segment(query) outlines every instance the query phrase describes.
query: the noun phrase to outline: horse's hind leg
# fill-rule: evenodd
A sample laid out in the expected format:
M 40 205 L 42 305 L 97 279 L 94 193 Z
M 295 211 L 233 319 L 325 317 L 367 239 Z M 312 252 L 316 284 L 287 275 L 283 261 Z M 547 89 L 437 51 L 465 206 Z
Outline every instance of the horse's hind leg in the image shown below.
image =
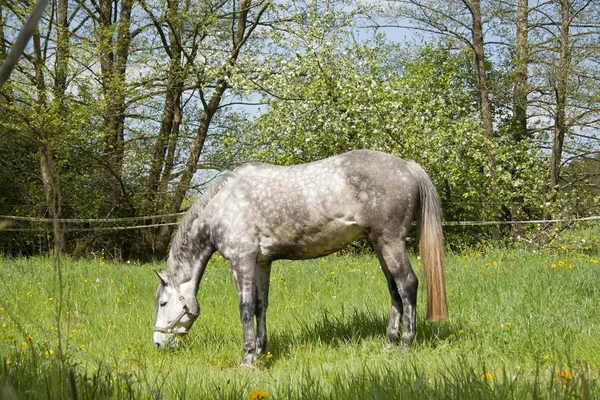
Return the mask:
M 267 339 L 266 316 L 268 306 L 269 284 L 270 282 L 271 262 L 258 263 L 255 278 L 256 285 L 255 300 L 255 310 L 257 333 L 257 355 L 265 352 L 267 348 Z
M 416 332 L 416 307 L 418 280 L 411 266 L 407 256 L 405 241 L 403 240 L 388 242 L 384 242 L 379 240 L 376 247 L 382 269 L 386 277 L 391 298 L 390 319 L 387 332 L 390 342 L 396 342 L 400 337 L 399 326 L 402 318 L 402 333 L 401 337 L 402 349 L 406 350 L 411 341 L 414 339 Z

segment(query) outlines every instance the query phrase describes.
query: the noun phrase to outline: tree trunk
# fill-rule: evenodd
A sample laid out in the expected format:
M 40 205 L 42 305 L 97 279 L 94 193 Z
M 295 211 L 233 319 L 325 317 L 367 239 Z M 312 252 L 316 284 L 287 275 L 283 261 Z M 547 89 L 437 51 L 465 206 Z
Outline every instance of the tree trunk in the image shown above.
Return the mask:
M 482 25 L 481 8 L 480 0 L 473 0 L 471 4 L 473 37 L 473 47 L 475 58 L 475 70 L 476 86 L 481 112 L 482 122 L 485 136 L 491 140 L 493 137 L 493 125 L 490 101 L 489 98 L 489 91 L 487 83 L 483 34 Z
M 5 37 L 4 30 L 5 23 L 3 14 L 2 10 L 2 6 L 0 6 L 0 64 L 1 66 L 6 57 L 7 52 L 6 51 Z
M 104 185 L 104 200 L 101 212 L 104 217 L 119 214 L 119 206 L 122 199 L 126 195 L 124 186 L 122 182 L 122 174 L 124 155 L 125 107 L 125 75 L 131 40 L 130 25 L 131 11 L 133 0 L 122 0 L 118 21 L 112 21 L 113 5 L 112 0 L 101 0 L 100 5 L 100 63 L 105 106 L 102 132 L 104 139 L 104 155 L 107 169 Z M 116 24 L 116 35 L 112 30 Z
M 67 87 L 67 81 L 68 65 L 70 53 L 69 38 L 68 9 L 68 0 L 58 0 L 57 11 L 57 36 L 55 68 L 55 79 L 53 91 L 55 97 L 54 101 L 57 102 L 62 112 L 64 107 L 64 97 Z
M 44 63 L 44 57 L 42 53 L 39 34 L 37 29 L 33 36 L 35 80 L 38 97 L 37 102 L 38 111 L 37 126 L 33 127 L 38 138 L 38 146 L 40 153 L 40 168 L 42 181 L 47 208 L 51 218 L 53 218 L 53 229 L 55 248 L 59 252 L 63 250 L 64 246 L 64 227 L 57 220 L 61 216 L 62 202 L 59 172 L 57 169 L 55 159 L 51 149 L 51 137 L 49 127 L 47 104 L 47 89 L 45 82 L 43 69 Z
M 181 26 L 181 18 L 179 18 L 178 2 L 168 1 L 167 19 L 171 21 L 168 34 L 170 47 L 165 50 L 170 55 L 170 64 L 168 74 L 164 105 L 159 133 L 153 149 L 150 168 L 146 182 L 146 193 L 144 204 L 142 208 L 144 214 L 152 214 L 161 212 L 165 199 L 157 197 L 162 177 L 168 180 L 172 166 L 167 163 L 174 161 L 174 155 L 170 151 L 174 151 L 181 121 L 181 96 L 183 92 L 184 80 L 184 72 L 182 67 Z M 159 193 L 164 196 L 167 191 Z
M 563 144 L 567 129 L 566 116 L 566 98 L 568 86 L 567 82 L 571 64 L 569 45 L 570 15 L 570 6 L 568 0 L 560 0 L 562 21 L 560 35 L 560 51 L 554 86 L 556 104 L 554 124 L 554 134 L 550 164 L 548 188 L 548 196 L 550 200 L 554 197 L 559 183 Z
M 523 140 L 528 138 L 527 122 L 528 88 L 528 66 L 529 62 L 528 21 L 529 9 L 528 0 L 519 0 L 517 10 L 515 64 L 515 70 L 514 77 L 515 81 L 514 94 L 514 109 L 515 129 L 514 138 L 516 142 Z
M 514 71 L 514 90 L 513 103 L 514 121 L 513 134 L 515 153 L 515 167 L 519 165 L 522 158 L 526 156 L 525 152 L 521 148 L 522 143 L 529 137 L 527 127 L 528 82 L 529 47 L 528 34 L 529 0 L 518 0 L 516 20 L 516 45 L 514 59 L 515 70 Z M 510 207 L 511 219 L 514 222 L 518 222 L 523 220 L 523 198 L 516 190 Z M 523 236 L 524 232 L 522 224 L 512 224 L 512 233 L 513 237 Z M 513 181 L 520 181 L 522 172 L 517 168 L 513 168 L 512 175 Z
M 492 195 L 497 193 L 497 166 L 494 149 L 494 141 L 493 120 L 489 95 L 489 89 L 487 83 L 484 46 L 484 42 L 481 11 L 481 4 L 480 0 L 472 0 L 471 5 L 472 23 L 473 47 L 475 62 L 475 71 L 476 85 L 484 134 L 490 143 L 487 152 L 488 165 L 490 176 L 490 191 Z M 496 219 L 502 218 L 500 208 L 493 210 Z M 501 234 L 499 228 L 497 234 Z

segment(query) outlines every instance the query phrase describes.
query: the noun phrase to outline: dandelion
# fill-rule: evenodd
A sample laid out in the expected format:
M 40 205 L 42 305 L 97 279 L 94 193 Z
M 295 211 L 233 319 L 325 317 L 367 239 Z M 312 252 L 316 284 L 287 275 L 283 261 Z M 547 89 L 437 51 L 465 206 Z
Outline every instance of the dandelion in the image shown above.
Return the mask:
M 465 330 L 462 329 L 458 330 L 459 335 L 460 334 L 463 334 L 465 332 L 463 331 Z
M 54 354 L 54 350 L 47 348 L 45 350 L 45 354 L 48 356 L 52 356 Z
M 300 344 L 299 349 L 302 350 L 306 349 L 306 345 L 301 345 Z
M 269 352 L 267 352 L 266 357 L 268 359 L 272 358 L 273 355 Z
M 543 360 L 548 360 L 549 359 L 549 355 L 545 355 L 543 358 L 545 359 Z
M 510 327 L 511 326 L 511 322 L 507 321 L 505 324 L 506 327 Z
M 493 375 L 488 371 L 487 371 L 482 375 L 482 379 L 489 380 L 493 378 Z
M 24 347 L 28 347 L 29 344 L 27 343 L 29 342 L 23 341 L 22 340 L 21 345 Z
M 262 400 L 268 398 L 268 393 L 264 391 L 256 389 L 250 391 L 249 396 L 251 400 Z
M 565 386 L 569 385 L 572 378 L 572 375 L 570 371 L 561 371 L 560 373 L 561 383 L 564 387 Z
M 81 349 L 85 349 L 86 347 L 86 345 L 85 344 L 81 344 L 80 347 Z

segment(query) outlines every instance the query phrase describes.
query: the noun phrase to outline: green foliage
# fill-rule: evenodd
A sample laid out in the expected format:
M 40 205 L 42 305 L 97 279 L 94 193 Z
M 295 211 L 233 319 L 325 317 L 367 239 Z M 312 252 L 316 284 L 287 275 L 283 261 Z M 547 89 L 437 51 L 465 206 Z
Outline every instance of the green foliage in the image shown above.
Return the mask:
M 536 252 L 514 251 L 476 251 L 466 250 L 448 255 L 447 278 L 450 318 L 440 323 L 424 320 L 424 289 L 418 293 L 418 337 L 408 354 L 400 354 L 396 347 L 384 352 L 389 303 L 385 280 L 374 257 L 333 256 L 312 261 L 275 263 L 272 271 L 269 322 L 270 351 L 260 359 L 256 370 L 240 370 L 242 339 L 235 288 L 228 265 L 217 255 L 209 264 L 198 294 L 201 307 L 201 316 L 176 352 L 157 352 L 152 345 L 153 307 L 156 278 L 148 265 L 107 262 L 101 254 L 88 261 L 63 261 L 64 296 L 61 301 L 52 261 L 44 258 L 1 260 L 0 279 L 5 283 L 0 302 L 0 355 L 0 388 L 4 397 L 25 396 L 48 398 L 79 398 L 131 397 L 136 398 L 249 398 L 253 390 L 265 391 L 271 398 L 354 398 L 477 399 L 508 398 L 595 398 L 598 394 L 599 357 L 595 325 L 598 318 L 598 253 L 586 255 L 577 251 Z M 411 256 L 411 262 L 421 277 L 418 261 Z M 62 351 L 57 347 L 60 334 Z

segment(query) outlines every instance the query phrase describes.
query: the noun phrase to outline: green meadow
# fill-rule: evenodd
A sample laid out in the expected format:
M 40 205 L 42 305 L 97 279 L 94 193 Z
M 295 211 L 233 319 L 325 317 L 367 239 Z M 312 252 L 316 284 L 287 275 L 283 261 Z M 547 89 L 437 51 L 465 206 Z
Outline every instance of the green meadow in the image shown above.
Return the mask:
M 164 264 L 113 263 L 104 260 L 101 254 L 90 260 L 40 258 L 0 259 L 0 333 L 0 391 L 2 399 L 25 398 L 104 398 L 309 399 L 474 398 L 588 399 L 600 396 L 598 382 L 600 367 L 600 256 L 594 252 L 493 250 L 448 253 L 446 273 L 450 318 L 439 323 L 425 320 L 424 278 L 419 291 L 417 339 L 407 354 L 385 348 L 389 298 L 384 277 L 374 256 L 337 255 L 305 262 L 280 261 L 273 265 L 268 316 L 270 351 L 261 357 L 255 369 L 241 369 L 242 341 L 236 294 L 228 263 L 216 255 L 210 262 L 200 287 L 201 315 L 176 352 L 154 350 L 152 339 L 154 293 L 158 282 L 152 269 L 164 268 Z M 422 277 L 417 258 L 410 257 L 417 274 Z

